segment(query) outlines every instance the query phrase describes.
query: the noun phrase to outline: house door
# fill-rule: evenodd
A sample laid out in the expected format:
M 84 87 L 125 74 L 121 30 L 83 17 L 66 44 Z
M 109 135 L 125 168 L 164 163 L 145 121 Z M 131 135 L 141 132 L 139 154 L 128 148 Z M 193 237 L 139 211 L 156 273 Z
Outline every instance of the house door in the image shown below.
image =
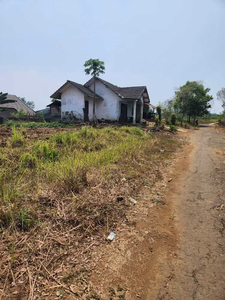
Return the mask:
M 84 117 L 84 122 L 88 122 L 89 120 L 89 101 L 86 101 L 85 99 Z
M 119 121 L 123 123 L 127 122 L 127 104 L 121 103 L 121 109 L 120 120 Z

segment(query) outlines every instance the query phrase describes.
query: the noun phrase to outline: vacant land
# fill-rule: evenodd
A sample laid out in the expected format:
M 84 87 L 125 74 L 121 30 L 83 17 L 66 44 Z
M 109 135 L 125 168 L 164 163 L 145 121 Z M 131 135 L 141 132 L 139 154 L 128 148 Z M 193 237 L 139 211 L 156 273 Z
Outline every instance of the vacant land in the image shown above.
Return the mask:
M 90 127 L 58 129 L 45 128 L 9 127 L 1 126 L 0 131 L 0 222 L 1 237 L 0 252 L 1 257 L 0 266 L 0 299 L 74 299 L 78 298 L 91 299 L 99 299 L 90 281 L 91 274 L 95 268 L 103 247 L 107 245 L 106 238 L 111 231 L 118 232 L 123 225 L 133 230 L 135 224 L 128 215 L 136 209 L 129 197 L 141 202 L 140 191 L 144 192 L 143 187 L 150 192 L 163 177 L 163 170 L 170 164 L 170 160 L 174 153 L 183 143 L 185 139 L 167 132 L 158 133 L 154 135 L 147 129 L 143 130 L 136 127 L 107 127 L 95 129 Z M 160 207 L 165 203 L 155 194 L 149 201 L 153 206 Z M 120 298 L 124 297 L 121 291 Z

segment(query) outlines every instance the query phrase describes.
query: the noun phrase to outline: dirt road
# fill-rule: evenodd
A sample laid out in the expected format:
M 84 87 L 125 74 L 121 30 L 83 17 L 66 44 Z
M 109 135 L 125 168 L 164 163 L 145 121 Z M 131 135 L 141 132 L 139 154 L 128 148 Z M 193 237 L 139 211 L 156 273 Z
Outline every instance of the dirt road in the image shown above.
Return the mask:
M 107 296 L 109 287 L 116 290 L 118 285 L 122 286 L 127 293 L 124 299 L 131 300 L 139 299 L 146 300 L 225 300 L 225 138 L 225 132 L 219 132 L 212 126 L 202 127 L 188 134 L 190 141 L 177 155 L 169 171 L 164 170 L 164 180 L 153 189 L 147 186 L 140 190 L 140 201 L 133 212 L 131 221 L 135 224 L 133 228 L 121 224 L 122 229 L 118 231 L 116 240 L 105 248 L 102 256 L 97 258 L 96 271 L 92 278 L 92 282 L 103 299 L 120 299 L 119 295 Z M 152 202 L 157 204 L 152 206 Z
M 174 218 L 179 237 L 178 242 L 177 249 L 173 259 L 166 260 L 161 259 L 159 264 L 157 278 L 155 282 L 155 286 L 149 286 L 149 292 L 146 299 L 169 300 L 221 300 L 225 299 L 225 163 L 225 134 L 216 132 L 214 128 L 210 127 L 202 127 L 192 135 L 191 142 L 194 146 L 194 149 L 190 155 L 190 164 L 189 169 L 183 171 L 183 175 L 176 183 L 177 192 L 173 195 Z

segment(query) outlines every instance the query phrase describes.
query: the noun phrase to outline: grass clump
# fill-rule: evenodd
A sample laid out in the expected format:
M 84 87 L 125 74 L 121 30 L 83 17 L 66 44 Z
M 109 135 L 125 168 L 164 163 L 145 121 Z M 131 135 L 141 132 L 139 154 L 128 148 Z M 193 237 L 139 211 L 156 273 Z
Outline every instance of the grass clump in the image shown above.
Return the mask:
M 44 161 L 56 161 L 58 158 L 58 154 L 59 156 L 58 150 L 54 148 L 54 144 L 52 144 L 48 142 L 37 141 L 34 145 L 34 152 L 38 158 Z
M 27 168 L 34 169 L 37 165 L 37 158 L 35 154 L 29 153 L 24 153 L 23 155 L 22 153 L 21 160 L 21 164 L 23 168 Z
M 25 143 L 24 137 L 21 131 L 17 130 L 15 126 L 13 126 L 12 131 L 13 129 L 13 133 L 11 139 L 12 147 L 20 147 L 24 145 L 24 141 Z

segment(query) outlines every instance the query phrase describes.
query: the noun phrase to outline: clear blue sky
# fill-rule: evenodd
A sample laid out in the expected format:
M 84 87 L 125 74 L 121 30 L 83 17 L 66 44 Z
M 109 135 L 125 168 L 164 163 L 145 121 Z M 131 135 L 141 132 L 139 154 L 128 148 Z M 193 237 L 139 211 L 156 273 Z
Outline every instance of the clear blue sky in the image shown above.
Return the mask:
M 44 108 L 50 101 L 49 96 L 56 90 L 68 79 L 84 84 L 90 77 L 85 75 L 83 65 L 85 61 L 91 58 L 98 58 L 105 62 L 106 72 L 101 78 L 119 86 L 146 85 L 150 95 L 151 103 L 155 105 L 174 96 L 174 89 L 184 84 L 188 80 L 200 80 L 210 89 L 214 99 L 212 112 L 218 112 L 222 110 L 221 105 L 216 99 L 216 94 L 218 90 L 225 86 L 225 0 L 191 0 L 187 1 L 179 0 L 113 0 L 109 1 L 103 0 L 0 0 L 0 35 L 1 39 L 0 50 L 0 91 L 7 92 L 34 101 L 37 109 Z

